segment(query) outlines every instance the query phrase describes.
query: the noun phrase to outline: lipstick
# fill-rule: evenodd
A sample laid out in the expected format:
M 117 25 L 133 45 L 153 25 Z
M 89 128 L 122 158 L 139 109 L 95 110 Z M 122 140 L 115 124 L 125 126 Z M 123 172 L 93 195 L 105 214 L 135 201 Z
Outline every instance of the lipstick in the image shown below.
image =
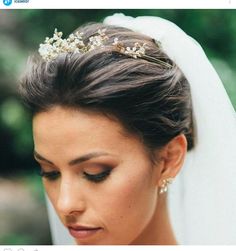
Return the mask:
M 73 226 L 68 226 L 68 229 L 70 233 L 73 237 L 77 239 L 81 239 L 90 237 L 94 235 L 98 232 L 102 230 L 102 228 L 98 227 L 89 227 L 85 226 L 75 225 Z

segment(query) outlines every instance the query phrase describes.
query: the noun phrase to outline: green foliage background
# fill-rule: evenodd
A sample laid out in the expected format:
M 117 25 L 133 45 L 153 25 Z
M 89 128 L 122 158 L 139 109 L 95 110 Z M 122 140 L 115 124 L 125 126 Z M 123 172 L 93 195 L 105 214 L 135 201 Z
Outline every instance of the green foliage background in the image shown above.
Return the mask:
M 31 156 L 33 147 L 31 128 L 31 118 L 29 113 L 22 105 L 17 93 L 17 86 L 18 80 L 24 69 L 28 56 L 37 50 L 40 42 L 43 42 L 46 36 L 51 36 L 55 28 L 63 32 L 65 36 L 69 34 L 80 25 L 86 22 L 95 21 L 102 21 L 105 16 L 118 12 L 122 12 L 127 15 L 135 16 L 146 15 L 160 16 L 174 22 L 200 43 L 216 69 L 222 80 L 234 106 L 236 109 L 236 86 L 235 82 L 236 76 L 236 10 L 145 10 L 139 9 L 137 10 L 0 10 L 0 151 L 0 175 L 8 178 L 17 177 L 25 180 L 35 180 L 34 185 L 30 182 L 26 183 L 39 197 L 43 202 L 43 194 L 40 183 L 34 174 L 35 164 Z M 15 238 L 13 233 L 10 239 L 0 241 L 6 244 L 17 242 L 18 244 L 35 243 L 32 239 L 28 240 L 28 236 L 24 236 Z

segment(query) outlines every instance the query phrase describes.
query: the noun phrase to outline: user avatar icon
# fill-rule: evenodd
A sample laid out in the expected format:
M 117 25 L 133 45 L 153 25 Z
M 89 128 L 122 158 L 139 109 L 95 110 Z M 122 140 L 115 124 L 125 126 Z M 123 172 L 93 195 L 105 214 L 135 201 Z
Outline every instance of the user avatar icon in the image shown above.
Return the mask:
M 12 4 L 12 0 L 3 0 L 3 4 L 7 6 L 10 6 Z

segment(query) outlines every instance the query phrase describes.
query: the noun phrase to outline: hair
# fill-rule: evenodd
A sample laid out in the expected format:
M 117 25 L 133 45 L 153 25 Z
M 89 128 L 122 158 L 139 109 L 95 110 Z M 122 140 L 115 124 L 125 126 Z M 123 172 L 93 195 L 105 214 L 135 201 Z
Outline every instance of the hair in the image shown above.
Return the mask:
M 188 150 L 192 149 L 194 145 L 191 96 L 189 83 L 179 68 L 161 49 L 152 38 L 122 27 L 106 25 L 99 23 L 89 23 L 75 30 L 83 33 L 84 42 L 88 42 L 90 37 L 97 34 L 98 29 L 106 29 L 106 34 L 108 38 L 103 47 L 82 54 L 76 53 L 62 53 L 55 59 L 47 62 L 40 58 L 31 58 L 28 64 L 29 68 L 22 79 L 20 85 L 20 93 L 24 102 L 30 109 L 34 115 L 58 105 L 64 107 L 88 110 L 115 116 L 128 131 L 139 136 L 147 147 L 152 150 L 162 147 L 177 135 L 185 134 L 188 144 Z M 133 58 L 117 51 L 112 44 L 115 37 L 126 46 L 133 47 L 135 42 L 147 43 L 146 55 L 156 58 L 171 65 L 171 67 L 166 67 L 143 58 Z

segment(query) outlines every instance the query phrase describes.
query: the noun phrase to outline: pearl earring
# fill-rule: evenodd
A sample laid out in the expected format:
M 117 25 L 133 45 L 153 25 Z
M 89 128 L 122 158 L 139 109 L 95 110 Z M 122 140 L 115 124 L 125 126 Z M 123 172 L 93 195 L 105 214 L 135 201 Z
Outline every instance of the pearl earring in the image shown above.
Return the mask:
M 161 182 L 163 182 L 160 189 L 159 194 L 161 194 L 167 192 L 168 188 L 168 185 L 171 184 L 174 179 L 172 178 L 168 178 L 166 179 L 165 179 Z

